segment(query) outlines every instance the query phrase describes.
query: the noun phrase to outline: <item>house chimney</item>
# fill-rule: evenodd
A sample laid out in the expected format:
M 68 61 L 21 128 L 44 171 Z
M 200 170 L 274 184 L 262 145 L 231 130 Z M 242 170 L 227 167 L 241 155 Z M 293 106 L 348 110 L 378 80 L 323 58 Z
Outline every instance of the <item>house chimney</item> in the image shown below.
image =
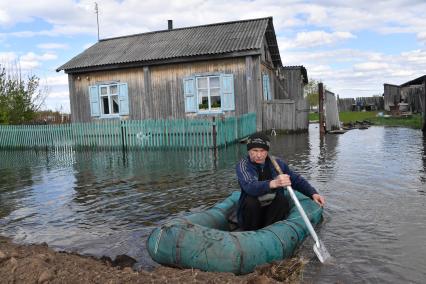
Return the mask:
M 172 30 L 173 28 L 173 20 L 168 20 L 168 30 Z

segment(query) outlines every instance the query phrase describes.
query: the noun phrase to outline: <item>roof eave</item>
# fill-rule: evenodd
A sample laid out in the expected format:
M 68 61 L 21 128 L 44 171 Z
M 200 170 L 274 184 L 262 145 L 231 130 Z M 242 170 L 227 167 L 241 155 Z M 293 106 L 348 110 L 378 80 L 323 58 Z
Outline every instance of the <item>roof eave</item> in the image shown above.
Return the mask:
M 67 69 L 62 66 L 55 70 L 58 72 L 63 71 L 68 74 L 99 71 L 113 70 L 120 69 L 131 68 L 135 68 L 144 66 L 161 65 L 165 64 L 182 63 L 198 61 L 209 60 L 224 59 L 240 57 L 258 55 L 261 53 L 260 49 L 254 49 L 252 50 L 234 52 L 222 54 L 206 55 L 195 56 L 174 58 L 146 61 L 141 61 L 120 63 L 82 67 L 74 68 Z

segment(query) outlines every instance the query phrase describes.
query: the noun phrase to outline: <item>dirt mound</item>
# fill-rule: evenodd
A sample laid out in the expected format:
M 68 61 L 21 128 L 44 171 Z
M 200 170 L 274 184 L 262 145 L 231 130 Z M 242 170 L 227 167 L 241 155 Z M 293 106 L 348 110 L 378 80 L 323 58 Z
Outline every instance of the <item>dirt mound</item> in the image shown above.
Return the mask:
M 20 245 L 12 243 L 9 239 L 0 236 L 0 275 L 1 283 L 277 283 L 282 281 L 295 283 L 299 281 L 300 271 L 304 263 L 297 259 L 293 259 L 259 267 L 254 273 L 242 276 L 236 276 L 231 273 L 222 273 L 204 272 L 192 269 L 177 269 L 165 267 L 158 267 L 153 272 L 142 271 L 134 271 L 130 267 L 133 263 L 132 259 L 125 256 L 121 256 L 115 260 L 106 259 L 102 260 L 72 253 L 54 251 L 45 245 Z

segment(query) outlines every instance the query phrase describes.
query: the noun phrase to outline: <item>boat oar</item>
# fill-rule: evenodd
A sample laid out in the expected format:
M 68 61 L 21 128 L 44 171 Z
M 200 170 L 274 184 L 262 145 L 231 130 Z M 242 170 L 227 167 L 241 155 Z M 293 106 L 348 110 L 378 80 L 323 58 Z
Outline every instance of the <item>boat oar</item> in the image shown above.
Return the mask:
M 331 256 L 325 247 L 323 243 L 319 239 L 312 225 L 300 203 L 291 186 L 287 186 L 287 189 L 296 206 L 306 225 L 309 231 L 315 242 L 313 246 L 313 249 L 315 253 L 320 261 L 322 263 L 326 262 Z M 275 168 L 278 173 L 279 174 L 283 174 L 283 173 L 280 167 L 273 156 L 270 156 L 271 161 Z

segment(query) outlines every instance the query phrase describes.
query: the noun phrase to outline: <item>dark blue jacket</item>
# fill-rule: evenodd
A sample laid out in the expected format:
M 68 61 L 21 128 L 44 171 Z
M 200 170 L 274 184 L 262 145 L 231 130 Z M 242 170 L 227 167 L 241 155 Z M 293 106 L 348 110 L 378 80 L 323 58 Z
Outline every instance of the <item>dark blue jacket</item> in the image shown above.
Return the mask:
M 271 190 L 269 187 L 270 180 L 258 181 L 259 177 L 256 163 L 252 163 L 248 155 L 238 163 L 236 167 L 236 172 L 241 191 L 241 195 L 239 201 L 238 211 L 237 214 L 240 220 L 241 213 L 240 206 L 248 195 L 255 197 L 258 197 L 265 194 L 273 192 L 277 192 L 277 194 L 284 194 L 283 188 Z M 289 175 L 292 184 L 292 188 L 311 198 L 313 194 L 318 193 L 303 177 L 289 169 L 288 165 L 278 158 L 276 160 L 284 174 Z M 268 156 L 265 162 L 265 167 L 269 167 L 274 179 L 278 174 Z

